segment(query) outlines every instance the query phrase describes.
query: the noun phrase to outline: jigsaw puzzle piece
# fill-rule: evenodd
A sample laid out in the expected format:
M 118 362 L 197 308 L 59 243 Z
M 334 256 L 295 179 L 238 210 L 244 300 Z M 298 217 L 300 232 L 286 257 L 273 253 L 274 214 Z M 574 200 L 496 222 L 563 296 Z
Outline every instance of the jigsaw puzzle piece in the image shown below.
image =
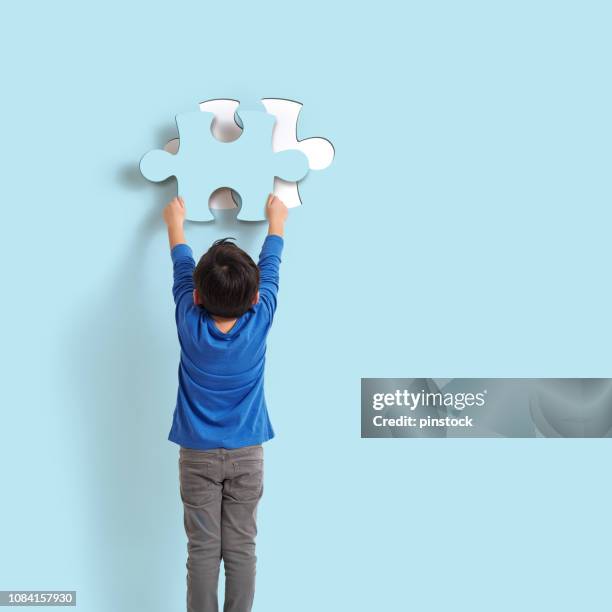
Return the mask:
M 328 167 L 332 162 L 334 155 L 333 145 L 326 139 L 317 137 L 297 141 L 297 123 L 302 106 L 299 102 L 284 99 L 264 98 L 259 104 L 267 112 L 276 118 L 272 136 L 272 147 L 274 152 L 295 149 L 301 150 L 308 158 L 309 168 L 318 170 Z M 212 112 L 215 116 L 212 126 L 213 135 L 222 142 L 231 142 L 239 138 L 242 131 L 242 124 L 237 113 L 239 106 L 243 113 L 254 105 L 246 106 L 233 99 L 213 99 L 200 103 L 199 107 L 203 111 Z M 276 177 L 271 190 L 290 208 L 302 205 L 297 183 Z M 210 201 L 210 208 L 232 208 L 236 206 L 236 198 L 234 193 L 221 191 Z
M 335 153 L 333 146 L 328 140 L 318 137 L 309 138 L 299 141 L 297 137 L 297 124 L 302 104 L 293 100 L 270 98 L 264 98 L 259 105 L 276 119 L 272 135 L 272 149 L 277 152 L 295 149 L 300 150 L 307 156 L 310 170 L 322 170 L 332 163 Z M 222 142 L 232 142 L 238 139 L 242 133 L 242 123 L 237 113 L 239 106 L 243 113 L 254 106 L 246 106 L 233 99 L 211 99 L 199 104 L 200 110 L 214 114 L 211 130 L 215 138 Z M 290 208 L 302 205 L 297 182 L 282 179 L 276 176 L 271 190 Z M 212 193 L 209 203 L 210 209 L 229 209 L 238 207 L 238 199 L 232 189 L 220 189 Z M 177 153 L 180 139 L 173 139 L 164 147 L 168 152 Z
M 237 200 L 242 202 L 238 216 L 240 220 L 256 221 L 265 219 L 264 203 L 268 193 L 272 191 L 281 197 L 289 207 L 301 204 L 296 184 L 308 171 L 310 161 L 302 151 L 290 148 L 289 134 L 297 132 L 294 124 L 292 130 L 284 125 L 278 133 L 283 141 L 274 145 L 275 115 L 266 112 L 264 104 L 258 103 L 259 110 L 245 110 L 236 100 L 220 99 L 201 103 L 199 112 L 177 115 L 176 120 L 180 138 L 168 142 L 162 151 L 151 151 L 141 161 L 141 169 L 144 176 L 154 181 L 162 181 L 173 175 L 177 178 L 178 192 L 189 202 L 199 202 L 197 206 L 188 206 L 189 220 L 206 221 L 215 219 L 208 208 L 235 208 Z M 289 105 L 274 106 L 275 113 L 280 108 L 292 109 L 292 120 L 297 121 L 301 104 L 288 101 L 280 101 Z M 328 143 L 325 139 L 311 139 Z M 203 201 L 210 206 L 202 206 Z

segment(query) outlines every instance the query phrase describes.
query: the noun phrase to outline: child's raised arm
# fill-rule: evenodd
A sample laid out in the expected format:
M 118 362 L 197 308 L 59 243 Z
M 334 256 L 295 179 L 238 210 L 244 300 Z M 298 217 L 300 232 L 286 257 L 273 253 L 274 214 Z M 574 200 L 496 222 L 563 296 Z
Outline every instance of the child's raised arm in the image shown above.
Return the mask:
M 271 322 L 276 308 L 279 283 L 279 269 L 284 241 L 283 242 L 284 224 L 288 215 L 288 210 L 285 204 L 278 198 L 271 194 L 266 203 L 266 213 L 269 223 L 268 235 L 264 243 L 260 254 L 258 266 L 260 271 L 259 296 L 261 302 L 266 308 Z
M 163 217 L 167 227 L 170 246 L 171 249 L 178 244 L 185 244 L 184 229 L 183 229 L 185 218 L 185 205 L 182 197 L 179 196 L 172 199 L 165 207 L 163 213 Z
M 184 233 L 185 205 L 181 196 L 172 199 L 164 209 L 163 215 L 167 228 L 173 266 L 173 272 L 174 280 L 172 290 L 177 309 L 182 303 L 182 309 L 186 308 L 193 303 L 193 272 L 195 265 L 190 247 L 186 244 Z
M 284 225 L 288 215 L 288 208 L 277 196 L 270 194 L 266 203 L 266 215 L 268 219 L 269 225 L 268 235 L 277 235 L 282 237 L 284 232 Z

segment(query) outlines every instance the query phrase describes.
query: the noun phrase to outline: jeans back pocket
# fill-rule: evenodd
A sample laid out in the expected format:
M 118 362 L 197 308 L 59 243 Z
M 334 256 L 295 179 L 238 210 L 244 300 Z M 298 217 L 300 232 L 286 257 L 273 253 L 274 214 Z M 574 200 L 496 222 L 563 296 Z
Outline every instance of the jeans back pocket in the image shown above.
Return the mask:
M 201 506 L 210 500 L 214 491 L 213 468 L 212 464 L 207 461 L 194 461 L 182 459 L 179 462 L 180 486 L 181 498 L 184 503 L 193 506 Z
M 233 474 L 231 479 L 230 492 L 232 497 L 238 501 L 255 501 L 261 498 L 263 491 L 263 459 L 246 459 L 242 460 L 238 459 L 233 462 Z

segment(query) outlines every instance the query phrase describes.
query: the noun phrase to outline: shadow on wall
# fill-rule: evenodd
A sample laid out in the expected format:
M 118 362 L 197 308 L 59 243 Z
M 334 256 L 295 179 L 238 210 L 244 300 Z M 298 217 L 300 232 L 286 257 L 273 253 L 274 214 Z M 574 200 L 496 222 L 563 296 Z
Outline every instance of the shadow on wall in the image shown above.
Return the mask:
M 91 586 L 81 596 L 82 605 L 88 609 L 160 612 L 180 608 L 185 600 L 177 598 L 177 588 L 184 586 L 186 542 L 183 532 L 178 483 L 178 448 L 167 441 L 176 394 L 177 362 L 179 348 L 174 329 L 174 312 L 159 305 L 171 300 L 171 263 L 167 251 L 154 260 L 167 262 L 168 269 L 158 274 L 143 274 L 151 244 L 164 231 L 161 216 L 162 205 L 159 201 L 153 212 L 146 215 L 137 233 L 124 248 L 125 253 L 109 282 L 83 304 L 78 304 L 68 334 L 69 363 L 74 366 L 69 378 L 76 394 L 74 421 L 70 426 L 75 432 L 75 451 L 82 491 L 83 506 L 91 540 L 82 544 L 91 564 L 84 572 Z M 214 212 L 217 222 L 205 224 L 188 224 L 187 235 L 193 246 L 196 259 L 215 238 L 234 235 L 241 247 L 253 254 L 264 234 L 265 224 L 237 222 L 237 210 Z M 121 180 L 137 180 L 134 174 L 126 174 Z M 177 587 L 176 576 L 182 576 Z

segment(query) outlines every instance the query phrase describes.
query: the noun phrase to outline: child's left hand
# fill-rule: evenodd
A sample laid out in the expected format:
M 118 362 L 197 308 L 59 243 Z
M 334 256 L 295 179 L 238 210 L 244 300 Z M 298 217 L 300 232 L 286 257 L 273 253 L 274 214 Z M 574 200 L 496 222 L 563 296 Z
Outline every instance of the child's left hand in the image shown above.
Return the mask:
M 172 199 L 166 206 L 163 211 L 163 217 L 165 222 L 168 227 L 182 227 L 185 220 L 185 214 L 186 210 L 183 198 L 179 196 Z

